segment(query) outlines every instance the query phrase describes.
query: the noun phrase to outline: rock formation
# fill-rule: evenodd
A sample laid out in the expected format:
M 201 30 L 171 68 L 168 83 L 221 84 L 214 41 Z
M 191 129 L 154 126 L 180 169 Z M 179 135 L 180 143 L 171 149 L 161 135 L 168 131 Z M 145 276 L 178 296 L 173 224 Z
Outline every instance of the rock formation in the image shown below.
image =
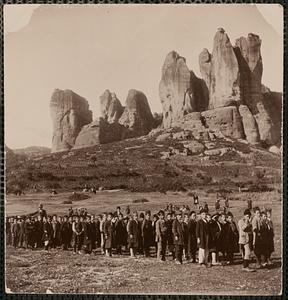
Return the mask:
M 135 90 L 131 89 L 133 90 L 129 90 L 128 95 L 126 101 L 126 106 L 122 115 L 119 120 L 119 124 L 123 125 L 126 129 L 123 135 L 125 139 L 126 138 L 135 137 L 148 134 L 154 126 L 154 118 L 151 112 L 149 104 L 147 99 L 145 95 L 140 91 Z
M 96 120 L 89 124 L 83 127 L 76 139 L 73 149 L 77 149 L 87 147 L 118 141 L 122 139 L 123 130 L 123 126 L 122 126 L 116 122 L 114 123 L 110 123 L 106 120 L 100 116 L 99 120 Z
M 117 98 L 115 93 L 111 93 L 109 90 L 105 90 L 105 91 L 100 97 L 101 116 L 110 123 L 113 123 L 118 122 L 122 114 L 124 109 L 119 99 Z
M 70 90 L 62 90 L 56 89 L 52 95 L 50 105 L 50 109 L 53 125 L 52 152 L 62 151 L 71 149 L 74 146 L 76 138 L 84 125 L 89 124 L 92 120 L 92 113 L 89 109 L 89 104 L 86 100 Z
M 201 73 L 208 87 L 210 96 L 209 105 L 210 109 L 232 105 L 236 102 L 240 100 L 239 73 L 238 62 L 231 43 L 228 36 L 222 28 L 219 28 L 214 38 L 214 42 L 212 56 L 206 48 L 200 53 L 199 60 Z
M 273 128 L 273 123 L 266 108 L 265 107 L 263 101 L 263 95 L 262 91 L 263 87 L 261 82 L 262 78 L 263 68 L 262 59 L 260 50 L 261 44 L 261 39 L 256 34 L 249 33 L 247 38 L 243 37 L 236 40 L 235 47 L 235 52 L 238 60 L 240 75 L 240 84 L 242 100 L 242 103 L 246 104 L 251 112 L 257 123 L 260 139 L 263 142 L 269 145 L 273 144 L 275 141 L 274 135 L 276 134 Z
M 159 87 L 159 94 L 163 109 L 163 125 L 167 128 L 173 126 L 173 123 L 187 114 L 192 112 L 206 109 L 208 97 L 207 90 L 202 80 L 196 77 L 194 73 L 188 69 L 185 58 L 180 56 L 177 52 L 173 51 L 166 56 L 162 70 L 162 75 Z

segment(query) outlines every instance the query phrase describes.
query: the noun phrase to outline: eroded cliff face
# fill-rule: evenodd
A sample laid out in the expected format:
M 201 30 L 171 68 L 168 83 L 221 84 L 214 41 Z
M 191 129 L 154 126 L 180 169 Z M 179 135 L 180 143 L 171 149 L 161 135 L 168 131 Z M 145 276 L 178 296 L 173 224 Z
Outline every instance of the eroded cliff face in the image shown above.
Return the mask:
M 115 94 L 107 90 L 100 96 L 101 117 L 92 122 L 92 113 L 89 109 L 88 102 L 83 98 L 69 90 L 55 90 L 52 96 L 50 104 L 50 110 L 53 123 L 53 129 L 52 152 L 55 152 L 81 148 L 118 141 L 123 139 L 145 135 L 149 133 L 160 121 L 153 118 L 147 98 L 143 92 L 135 90 L 130 90 L 126 100 L 126 108 L 122 106 L 120 101 Z
M 109 90 L 105 90 L 105 91 L 100 97 L 100 102 L 101 116 L 109 123 L 113 123 L 118 122 L 124 110 L 124 109 L 120 101 L 117 97 L 115 93 L 111 93 Z
M 133 90 L 129 90 L 124 111 L 120 119 L 119 118 L 119 123 L 126 129 L 123 135 L 126 138 L 135 137 L 148 134 L 154 126 L 155 121 L 150 108 L 147 98 L 143 92 L 132 89 Z
M 186 64 L 186 59 L 173 50 L 167 55 L 162 68 L 162 75 L 159 87 L 159 94 L 163 109 L 163 124 L 165 128 L 169 128 L 180 118 L 189 113 L 200 110 L 206 109 L 208 97 L 207 90 L 205 87 L 204 81 L 196 77 L 193 71 L 189 70 Z
M 53 93 L 51 98 L 50 107 L 50 111 L 53 124 L 53 130 L 52 147 L 51 152 L 65 151 L 71 149 L 74 145 L 77 137 L 83 126 L 89 124 L 92 120 L 92 113 L 89 109 L 89 105 L 86 99 L 83 98 L 70 90 L 62 90 L 56 89 Z

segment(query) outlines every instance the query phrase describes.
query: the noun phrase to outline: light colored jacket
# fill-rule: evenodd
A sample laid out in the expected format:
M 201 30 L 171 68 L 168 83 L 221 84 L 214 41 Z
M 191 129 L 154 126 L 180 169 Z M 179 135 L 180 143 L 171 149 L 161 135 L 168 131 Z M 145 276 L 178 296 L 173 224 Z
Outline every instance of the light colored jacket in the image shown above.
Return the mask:
M 243 218 L 238 221 L 239 233 L 239 244 L 244 244 L 244 245 L 249 243 L 252 241 L 253 237 L 252 231 L 252 227 L 251 223 L 246 221 Z

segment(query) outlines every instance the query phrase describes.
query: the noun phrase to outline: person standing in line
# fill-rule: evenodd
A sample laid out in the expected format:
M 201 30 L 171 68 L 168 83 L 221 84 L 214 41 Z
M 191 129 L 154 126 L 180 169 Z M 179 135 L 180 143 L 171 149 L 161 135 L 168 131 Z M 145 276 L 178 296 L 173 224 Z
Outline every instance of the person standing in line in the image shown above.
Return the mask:
M 178 210 L 176 214 L 176 218 L 173 222 L 172 227 L 172 232 L 173 232 L 176 256 L 176 264 L 182 264 L 183 262 L 183 255 L 184 239 L 184 235 L 182 221 L 182 213 L 179 211 Z
M 43 236 L 43 219 L 40 214 L 39 216 L 38 214 L 37 220 L 35 222 L 35 232 L 36 240 L 35 238 L 36 244 L 36 248 L 42 248 L 43 246 L 42 238 Z
M 156 233 L 155 240 L 157 243 L 157 260 L 161 261 L 165 261 L 166 259 L 167 236 L 167 228 L 165 218 L 165 214 L 163 210 L 160 210 L 158 214 L 159 219 L 158 220 L 156 223 Z
M 67 251 L 70 243 L 70 226 L 68 221 L 68 217 L 66 214 L 63 219 L 63 221 L 61 225 L 60 226 L 60 232 L 62 244 L 62 249 Z
M 8 246 L 9 244 L 9 246 L 13 244 L 12 239 L 12 224 L 14 223 L 14 219 L 12 223 L 12 218 L 10 218 L 6 217 L 5 229 L 6 235 L 6 242 Z
M 154 214 L 152 219 L 153 235 L 153 246 L 155 246 L 155 247 L 156 257 L 157 255 L 157 249 L 156 234 L 156 224 L 159 218 L 157 214 Z
M 113 215 L 112 213 L 108 213 L 106 222 L 105 222 L 103 230 L 104 230 L 105 242 L 105 254 L 107 257 L 111 257 L 112 255 L 113 240 L 114 224 L 112 221 L 113 217 Z
M 238 221 L 239 235 L 239 243 L 243 259 L 243 266 L 242 270 L 245 271 L 249 272 L 253 272 L 256 270 L 249 268 L 250 257 L 252 248 L 253 234 L 251 220 L 251 213 L 249 209 L 245 209 L 243 218 L 242 218 Z
M 83 232 L 84 232 L 83 225 L 80 221 L 79 216 L 76 216 L 75 219 L 75 223 L 74 221 L 72 225 L 73 235 L 74 244 L 73 246 L 74 254 L 76 254 L 76 249 L 80 255 L 81 253 L 82 248 L 82 244 L 83 238 L 82 240 Z
M 146 211 L 144 221 L 143 219 L 141 230 L 142 228 L 143 245 L 145 257 L 150 257 L 150 248 L 153 244 L 153 230 L 151 218 L 151 213 L 150 211 Z
M 192 263 L 196 263 L 197 242 L 196 233 L 196 213 L 195 211 L 191 211 L 189 215 L 188 228 L 188 261 L 191 261 L 192 259 Z
M 188 228 L 189 216 L 187 212 L 184 213 L 184 218 L 182 224 L 183 229 L 184 245 L 184 258 L 188 261 L 189 261 L 188 246 Z
M 271 260 L 271 255 L 274 251 L 274 228 L 273 223 L 271 218 L 272 216 L 272 209 L 267 209 L 267 220 L 266 220 L 268 228 L 268 233 L 267 256 L 267 261 L 268 265 L 273 265 L 272 261 Z
M 253 245 L 254 253 L 256 257 L 256 269 L 258 269 L 262 268 L 262 265 L 261 256 L 263 252 L 263 244 L 261 232 L 261 228 L 262 224 L 260 208 L 259 207 L 255 207 L 254 210 L 254 216 L 252 220 L 253 240 Z
M 239 239 L 239 233 L 235 221 L 234 223 L 234 218 L 232 213 L 228 211 L 227 215 L 228 233 L 227 231 L 228 236 L 227 245 L 227 258 L 228 262 L 227 263 L 231 265 L 232 264 L 234 263 L 234 253 L 238 253 L 239 251 L 239 247 L 238 243 Z
M 206 211 L 207 210 L 203 209 L 200 212 L 200 220 L 197 221 L 196 228 L 196 232 L 197 242 L 199 249 L 199 256 L 198 261 L 199 259 L 199 264 L 208 267 L 209 246 L 209 231 L 208 224 L 206 218 Z
M 124 214 L 120 213 L 117 215 L 117 219 L 115 223 L 115 245 L 117 254 L 122 255 L 122 247 L 127 245 L 127 232 L 125 223 L 123 219 L 123 215 Z
M 44 243 L 44 248 L 47 252 L 50 246 L 51 247 L 53 235 L 53 229 L 51 221 L 51 217 L 49 215 L 46 220 L 45 216 L 43 219 L 43 237 L 42 239 Z
M 210 267 L 210 259 L 211 261 L 211 265 L 213 266 L 217 266 L 222 264 L 219 262 L 219 247 L 220 249 L 219 242 L 219 237 L 221 233 L 221 226 L 219 220 L 218 222 L 219 216 L 218 212 L 216 214 L 211 217 L 211 215 L 210 214 L 206 214 L 206 218 L 208 226 L 209 234 L 209 239 L 208 243 L 209 249 L 209 258 L 208 256 L 209 265 Z
M 137 212 L 133 212 L 132 217 L 132 219 L 128 221 L 127 227 L 128 229 L 128 246 L 130 250 L 130 254 L 131 258 L 136 258 L 136 255 L 135 255 L 138 249 L 139 245 L 139 241 L 141 228 L 138 219 L 138 214 Z
M 32 222 L 31 217 L 28 217 L 25 224 L 26 242 L 26 248 L 28 249 L 30 246 L 32 250 L 33 248 L 34 250 L 35 242 L 35 227 L 33 223 Z
M 21 225 L 17 222 L 17 218 L 14 218 L 13 221 L 12 225 L 10 231 L 11 229 L 12 237 L 12 246 L 15 248 L 17 248 L 19 240 L 20 226 Z
M 227 255 L 228 239 L 229 225 L 226 220 L 226 215 L 225 213 L 221 213 L 219 217 L 219 222 L 221 226 L 221 229 L 219 237 L 219 245 L 218 249 L 222 254 L 222 261 L 227 261 Z
M 56 248 L 59 244 L 58 241 L 59 233 L 59 229 L 60 227 L 58 222 L 57 217 L 56 215 L 53 215 L 52 224 L 53 231 L 52 242 L 52 248 Z
M 172 256 L 172 260 L 176 259 L 175 258 L 175 249 L 173 237 L 172 226 L 174 220 L 173 220 L 172 216 L 172 212 L 169 212 L 166 217 L 167 235 L 167 243 L 168 249 L 170 253 Z M 172 207 L 172 204 L 171 205 Z
M 142 228 L 142 224 L 144 220 L 144 215 L 142 212 L 139 214 L 139 218 L 138 219 L 141 230 L 140 231 L 139 245 L 138 249 L 139 255 L 144 255 L 143 243 Z
M 102 214 L 102 217 L 100 222 L 100 226 L 101 242 L 101 254 L 105 255 L 105 238 L 104 229 L 105 223 L 107 219 L 107 214 L 106 212 Z

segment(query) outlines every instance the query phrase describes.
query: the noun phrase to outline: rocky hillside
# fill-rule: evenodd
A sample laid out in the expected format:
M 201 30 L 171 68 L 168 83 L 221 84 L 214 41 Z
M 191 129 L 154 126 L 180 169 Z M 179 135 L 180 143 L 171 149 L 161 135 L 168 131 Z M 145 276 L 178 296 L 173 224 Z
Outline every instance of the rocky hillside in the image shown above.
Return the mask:
M 238 38 L 233 47 L 227 34 L 223 28 L 219 28 L 215 34 L 212 54 L 205 48 L 199 55 L 199 62 L 202 78 L 198 78 L 193 71 L 186 65 L 186 59 L 173 50 L 169 53 L 164 62 L 159 88 L 159 96 L 163 107 L 162 118 L 156 118 L 152 115 L 147 98 L 144 93 L 133 89 L 129 91 L 124 107 L 115 94 L 107 90 L 100 96 L 101 118 L 93 121 L 87 100 L 69 90 L 55 90 L 52 96 L 50 106 L 53 123 L 53 131 L 52 152 L 83 148 L 95 145 L 103 144 L 146 135 L 157 126 L 165 129 L 177 127 L 191 131 L 194 136 L 201 134 L 245 140 L 252 145 L 259 145 L 265 148 L 272 147 L 273 151 L 280 151 L 281 141 L 282 101 L 282 94 L 271 91 L 262 84 L 263 64 L 261 54 L 261 40 L 258 35 L 249 33 L 247 37 Z
M 45 155 L 50 153 L 51 151 L 51 149 L 46 147 L 36 146 L 32 146 L 30 147 L 15 149 L 13 149 L 14 154 L 26 156 L 32 158 L 33 158 Z
M 63 152 L 59 152 L 31 159 L 22 157 L 16 161 L 7 160 L 7 193 L 13 192 L 18 189 L 30 191 L 51 191 L 51 189 L 71 191 L 82 190 L 86 184 L 91 187 L 110 189 L 124 189 L 132 191 L 165 191 L 170 190 L 175 191 L 199 189 L 223 191 L 232 191 L 242 187 L 255 191 L 278 189 L 281 182 L 281 156 L 270 152 L 259 147 L 249 145 L 247 141 L 202 134 L 198 137 L 193 136 L 190 131 L 175 127 L 171 129 L 155 129 L 148 135 L 142 137 L 127 139 L 121 141 Z

